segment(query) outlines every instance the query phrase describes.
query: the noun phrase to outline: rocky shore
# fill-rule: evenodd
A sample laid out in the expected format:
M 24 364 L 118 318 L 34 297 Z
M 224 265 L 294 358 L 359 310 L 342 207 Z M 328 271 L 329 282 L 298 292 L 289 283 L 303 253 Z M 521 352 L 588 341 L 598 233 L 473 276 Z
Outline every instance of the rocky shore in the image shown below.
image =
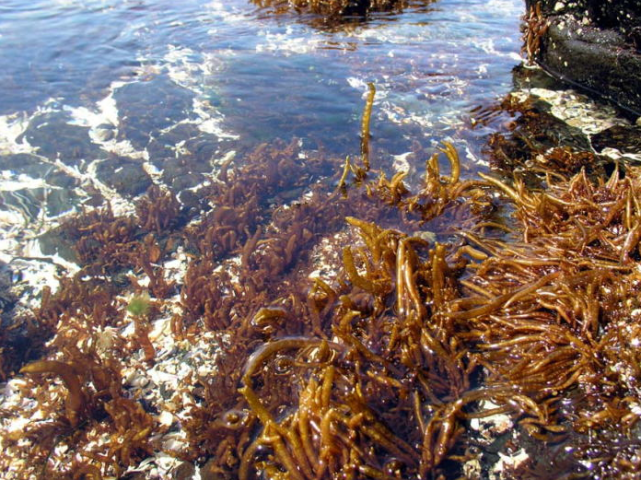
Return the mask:
M 548 0 L 526 0 L 527 10 L 525 32 L 529 55 L 549 73 L 582 89 L 616 104 L 638 118 L 641 114 L 641 10 L 638 0 L 605 1 L 597 0 L 564 1 Z

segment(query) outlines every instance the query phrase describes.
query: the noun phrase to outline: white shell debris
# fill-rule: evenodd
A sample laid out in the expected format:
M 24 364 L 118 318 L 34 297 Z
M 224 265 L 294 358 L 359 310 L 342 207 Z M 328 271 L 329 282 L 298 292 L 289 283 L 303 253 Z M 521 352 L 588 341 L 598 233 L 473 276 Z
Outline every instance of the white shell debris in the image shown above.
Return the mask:
M 597 103 L 592 100 L 588 97 L 573 90 L 563 90 L 559 91 L 540 88 L 532 88 L 528 92 L 551 104 L 551 113 L 555 116 L 569 125 L 579 128 L 584 133 L 589 135 L 601 132 L 615 125 L 627 125 L 630 123 L 622 118 L 618 117 L 614 108 L 608 105 Z
M 511 455 L 506 455 L 500 452 L 498 453 L 500 458 L 498 462 L 493 466 L 489 473 L 489 480 L 511 480 L 513 477 L 511 470 L 516 468 L 530 458 L 530 457 L 524 449 L 520 449 L 515 453 Z

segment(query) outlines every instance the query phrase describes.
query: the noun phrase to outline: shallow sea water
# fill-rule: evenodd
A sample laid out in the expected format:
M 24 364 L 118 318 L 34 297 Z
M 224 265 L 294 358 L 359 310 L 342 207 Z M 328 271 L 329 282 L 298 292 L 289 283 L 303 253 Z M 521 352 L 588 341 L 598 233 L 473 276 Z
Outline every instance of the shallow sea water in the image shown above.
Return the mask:
M 395 155 L 406 152 L 413 138 L 435 143 L 448 138 L 468 154 L 468 166 L 478 160 L 482 131 L 469 132 L 465 125 L 466 113 L 478 103 L 502 96 L 511 88 L 511 68 L 520 62 L 519 18 L 524 8 L 521 0 L 482 0 L 424 2 L 399 14 L 374 15 L 368 22 L 328 31 L 316 27 L 310 18 L 289 14 L 277 16 L 244 0 L 220 1 L 65 1 L 29 2 L 11 0 L 0 6 L 0 127 L 0 154 L 28 153 L 84 171 L 96 160 L 102 160 L 110 154 L 150 161 L 160 171 L 172 157 L 180 157 L 180 141 L 197 141 L 206 161 L 274 139 L 301 138 L 306 149 L 320 148 L 341 155 L 358 153 L 358 135 L 367 82 L 375 82 L 377 90 L 372 127 L 373 146 Z M 189 132 L 175 131 L 177 125 L 192 126 Z M 141 193 L 133 187 L 125 196 Z

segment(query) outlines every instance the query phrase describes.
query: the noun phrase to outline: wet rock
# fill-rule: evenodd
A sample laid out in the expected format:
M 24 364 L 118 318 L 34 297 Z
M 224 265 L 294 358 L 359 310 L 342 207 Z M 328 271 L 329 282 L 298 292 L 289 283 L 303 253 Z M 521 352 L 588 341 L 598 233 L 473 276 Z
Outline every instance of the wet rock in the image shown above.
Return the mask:
M 62 228 L 58 227 L 47 231 L 38 237 L 38 244 L 42 253 L 47 256 L 53 256 L 57 255 L 69 262 L 77 264 L 80 263 L 72 242 L 69 239 Z
M 89 135 L 89 128 L 70 124 L 71 116 L 64 112 L 50 112 L 34 118 L 25 131 L 18 139 L 19 142 L 25 139 L 33 146 L 38 148 L 38 153 L 52 161 L 58 159 L 67 166 L 82 167 L 95 159 L 104 158 L 105 152 L 97 145 L 92 142 Z
M 568 147 L 580 151 L 584 151 L 589 150 L 590 144 L 586 135 L 582 132 L 580 128 L 571 125 L 552 114 L 550 104 L 541 100 L 533 102 L 529 116 L 521 121 L 516 121 L 519 127 L 517 135 L 524 142 L 533 146 L 537 150 L 542 152 L 551 148 L 564 147 Z
M 98 164 L 96 172 L 98 179 L 124 196 L 131 197 L 144 193 L 152 184 L 152 180 L 144 170 L 140 163 L 125 157 L 112 157 Z
M 43 188 L 30 188 L 5 191 L 0 191 L 0 204 L 3 208 L 17 211 L 24 217 L 26 221 L 35 221 L 39 216 L 40 211 L 44 204 L 45 192 Z
M 567 85 L 558 79 L 550 75 L 540 68 L 529 68 L 522 64 L 513 68 L 512 72 L 513 76 L 513 84 L 515 90 L 527 90 L 531 88 L 542 88 L 557 91 L 567 89 Z
M 172 178 L 170 185 L 173 190 L 179 192 L 183 190 L 195 187 L 201 184 L 206 178 L 202 175 L 197 173 L 189 173 Z
M 159 136 L 161 131 L 191 116 L 194 94 L 188 90 L 179 86 L 166 77 L 159 76 L 149 81 L 132 83 L 123 86 L 114 93 L 114 97 L 117 103 L 121 120 L 119 125 L 118 136 L 119 140 L 129 140 L 136 149 L 143 150 L 149 143 L 151 138 Z
M 541 4 L 542 15 L 548 23 L 548 27 L 541 37 L 541 47 L 536 59 L 546 70 L 555 76 L 576 85 L 593 94 L 614 102 L 623 108 L 637 115 L 641 114 L 641 56 L 639 48 L 641 40 L 641 11 L 638 0 L 603 1 L 599 0 L 582 0 L 570 2 L 544 0 Z M 534 11 L 537 0 L 526 0 L 529 11 Z
M 596 151 L 601 151 L 606 148 L 613 148 L 618 150 L 623 154 L 627 153 L 634 154 L 641 152 L 641 127 L 635 126 L 629 126 L 617 125 L 592 136 L 592 145 Z
M 173 480 L 191 480 L 194 476 L 196 472 L 195 466 L 189 462 L 183 462 L 177 467 L 173 470 L 171 475 Z
M 15 154 L 0 156 L 0 170 L 8 171 L 18 175 L 26 175 L 35 179 L 43 179 L 51 186 L 70 189 L 75 187 L 79 184 L 78 180 L 59 169 L 56 165 L 43 161 L 40 157 L 28 154 Z

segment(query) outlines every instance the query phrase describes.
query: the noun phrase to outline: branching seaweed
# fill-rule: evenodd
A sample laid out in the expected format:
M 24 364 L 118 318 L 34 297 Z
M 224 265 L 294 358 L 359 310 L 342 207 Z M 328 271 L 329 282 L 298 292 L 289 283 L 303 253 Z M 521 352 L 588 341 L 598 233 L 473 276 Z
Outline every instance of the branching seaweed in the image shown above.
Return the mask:
M 18 398 L 30 399 L 9 408 L 5 414 L 37 418 L 22 431 L 7 432 L 2 465 L 33 454 L 33 464 L 18 464 L 24 477 L 55 467 L 63 478 L 105 478 L 123 475 L 129 467 L 161 451 L 201 465 L 201 473 L 227 478 L 460 478 L 467 462 L 486 456 L 476 424 L 484 418 L 505 415 L 516 426 L 496 443 L 517 441 L 535 457 L 513 470 L 515 475 L 536 477 L 541 468 L 536 457 L 547 459 L 559 475 L 587 473 L 608 477 L 636 473 L 641 396 L 638 317 L 641 310 L 641 169 L 619 167 L 607 178 L 593 177 L 573 150 L 540 150 L 551 166 L 565 159 L 578 160 L 571 169 L 542 172 L 535 164 L 537 182 L 489 173 L 466 179 L 454 146 L 446 143 L 428 159 L 422 184 L 413 189 L 405 171 L 392 175 L 369 164 L 369 148 L 362 149 L 363 169 L 343 160 L 301 155 L 299 143 L 275 142 L 252 151 L 236 167 L 224 166 L 217 181 L 202 190 L 209 206 L 187 228 L 173 194 L 153 189 L 138 203 L 137 217 L 118 217 L 108 209 L 85 212 L 63 227 L 84 267 L 76 276 L 61 279 L 56 293 L 44 288 L 40 307 L 33 312 L 34 330 L 41 329 L 40 359 L 24 366 L 16 380 Z M 123 378 L 136 378 L 135 369 L 157 366 L 176 351 L 190 352 L 190 363 L 207 359 L 180 378 L 172 401 L 148 403 Z M 167 281 L 163 265 L 179 247 L 189 260 L 184 278 Z M 170 427 L 185 438 L 181 448 L 170 450 L 160 440 Z M 181 419 L 161 426 L 159 409 Z M 162 313 L 164 323 L 151 335 L 152 322 Z M 128 317 L 123 298 L 144 300 L 130 303 Z

